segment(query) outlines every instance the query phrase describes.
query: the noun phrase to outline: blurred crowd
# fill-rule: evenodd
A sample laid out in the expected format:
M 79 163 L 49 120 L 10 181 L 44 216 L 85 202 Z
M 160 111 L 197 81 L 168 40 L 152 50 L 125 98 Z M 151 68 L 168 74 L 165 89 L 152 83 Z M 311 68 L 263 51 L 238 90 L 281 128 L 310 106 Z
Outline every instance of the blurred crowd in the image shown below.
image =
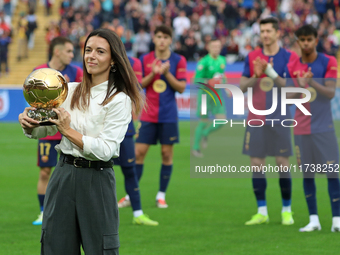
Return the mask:
M 311 24 L 318 28 L 320 39 L 318 50 L 331 55 L 336 55 L 340 39 L 340 8 L 339 0 L 237 0 L 210 0 L 206 1 L 200 0 L 64 0 L 60 7 L 61 18 L 59 22 L 51 22 L 46 37 L 48 42 L 58 35 L 67 36 L 73 41 L 76 51 L 77 60 L 80 60 L 80 55 L 86 36 L 94 29 L 101 27 L 109 28 L 117 32 L 121 37 L 126 47 L 128 55 L 137 57 L 153 49 L 152 36 L 156 26 L 163 23 L 173 28 L 174 34 L 173 50 L 183 55 L 190 61 L 196 61 L 207 53 L 206 46 L 213 36 L 221 39 L 223 46 L 222 55 L 226 56 L 229 62 L 242 61 L 250 51 L 260 46 L 259 35 L 259 19 L 269 16 L 276 16 L 280 21 L 282 34 L 280 43 L 284 47 L 299 51 L 295 41 L 294 32 L 301 24 Z
M 173 28 L 174 38 L 172 49 L 176 52 L 185 56 L 188 61 L 196 61 L 207 53 L 206 46 L 212 37 L 218 37 L 222 41 L 223 47 L 221 54 L 227 57 L 227 62 L 242 61 L 249 52 L 261 46 L 259 38 L 259 19 L 269 16 L 275 16 L 280 20 L 281 34 L 281 46 L 298 52 L 294 31 L 303 24 L 311 24 L 317 28 L 319 33 L 319 39 L 318 51 L 331 55 L 336 55 L 340 41 L 340 0 L 222 0 L 81 0 L 63 0 L 59 8 L 60 20 L 51 22 L 47 27 L 46 40 L 48 44 L 55 37 L 61 35 L 71 39 L 75 47 L 75 61 L 80 61 L 85 39 L 92 30 L 101 27 L 110 28 L 120 35 L 125 45 L 128 55 L 137 57 L 153 49 L 152 37 L 155 27 L 163 23 Z M 34 10 L 37 0 L 19 0 L 26 2 L 29 6 L 29 14 L 23 14 L 18 25 L 18 36 L 22 38 L 23 44 L 25 40 L 28 47 L 34 47 L 34 31 L 37 26 Z M 0 29 L 1 39 L 9 33 L 1 15 L 8 12 L 11 1 L 4 0 L 4 4 L 0 16 Z M 46 15 L 49 15 L 53 0 L 39 0 L 44 1 L 46 8 Z M 26 56 L 18 50 L 18 60 Z M 0 49 L 7 43 L 4 38 L 4 42 L 0 41 Z
M 3 74 L 3 70 L 6 75 L 9 73 L 8 60 L 8 47 L 11 42 L 12 30 L 11 25 L 12 7 L 13 3 L 9 0 L 3 0 L 0 4 L 0 78 Z
M 9 72 L 8 62 L 9 46 L 12 41 L 13 36 L 15 35 L 18 41 L 17 60 L 19 61 L 23 58 L 27 58 L 28 49 L 32 49 L 34 46 L 34 31 L 37 27 L 35 12 L 37 0 L 2 0 L 0 3 L 0 78 L 4 69 L 6 76 Z M 17 24 L 12 24 L 12 18 L 13 12 L 16 7 L 18 3 L 27 5 L 28 13 L 21 12 Z

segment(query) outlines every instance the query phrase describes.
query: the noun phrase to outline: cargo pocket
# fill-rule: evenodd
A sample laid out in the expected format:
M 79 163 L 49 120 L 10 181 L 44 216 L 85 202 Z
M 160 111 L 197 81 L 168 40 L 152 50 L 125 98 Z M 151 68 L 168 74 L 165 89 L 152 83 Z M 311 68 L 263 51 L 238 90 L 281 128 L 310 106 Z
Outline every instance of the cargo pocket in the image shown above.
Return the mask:
M 42 230 L 41 235 L 40 241 L 41 245 L 41 255 L 46 254 L 44 252 L 44 248 L 45 234 L 46 231 L 44 230 Z
M 119 238 L 118 234 L 112 234 L 110 235 L 103 235 L 103 255 L 114 255 L 118 254 L 118 249 L 120 245 Z

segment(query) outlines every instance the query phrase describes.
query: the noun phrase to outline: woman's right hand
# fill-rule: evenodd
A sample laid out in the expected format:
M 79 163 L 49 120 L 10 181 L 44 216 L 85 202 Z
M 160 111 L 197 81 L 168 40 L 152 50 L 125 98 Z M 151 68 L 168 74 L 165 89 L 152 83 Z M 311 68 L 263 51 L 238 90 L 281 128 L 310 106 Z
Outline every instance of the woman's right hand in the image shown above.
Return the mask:
M 28 117 L 27 115 L 28 111 L 37 109 L 33 107 L 26 107 L 23 113 L 19 114 L 19 117 L 18 117 L 20 125 L 22 126 L 22 128 L 26 130 L 26 132 L 30 134 L 33 130 L 34 128 L 39 126 L 39 122 L 33 119 Z

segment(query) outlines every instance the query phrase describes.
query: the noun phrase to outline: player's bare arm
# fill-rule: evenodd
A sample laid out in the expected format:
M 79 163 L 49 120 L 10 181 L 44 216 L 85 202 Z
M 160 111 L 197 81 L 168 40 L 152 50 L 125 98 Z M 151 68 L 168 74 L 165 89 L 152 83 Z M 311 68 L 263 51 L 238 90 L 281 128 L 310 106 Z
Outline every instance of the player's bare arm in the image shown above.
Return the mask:
M 243 76 L 240 78 L 240 87 L 242 91 L 243 92 L 247 92 L 247 88 L 249 87 L 253 87 L 256 83 L 257 79 L 255 75 L 255 74 L 250 78 Z
M 336 82 L 332 80 L 325 81 L 325 85 L 324 86 L 319 83 L 314 79 L 311 79 L 311 81 L 310 86 L 314 88 L 317 92 L 325 96 L 330 99 L 331 99 L 335 96 L 336 90 Z
M 331 99 L 335 96 L 336 88 L 336 82 L 332 80 L 325 81 L 325 85 L 320 84 L 317 80 L 313 79 L 313 74 L 310 67 L 309 67 L 308 71 L 304 73 L 302 77 L 298 76 L 297 80 L 300 87 L 305 88 L 307 84 L 312 87 L 320 94 L 327 97 L 327 98 Z
M 186 81 L 180 81 L 175 78 L 171 73 L 172 72 L 166 72 L 164 75 L 167 80 L 172 88 L 178 92 L 181 93 L 183 93 L 186 87 Z
M 275 79 L 274 78 L 274 83 L 279 87 L 285 87 L 286 83 L 286 80 L 283 78 L 279 76 Z

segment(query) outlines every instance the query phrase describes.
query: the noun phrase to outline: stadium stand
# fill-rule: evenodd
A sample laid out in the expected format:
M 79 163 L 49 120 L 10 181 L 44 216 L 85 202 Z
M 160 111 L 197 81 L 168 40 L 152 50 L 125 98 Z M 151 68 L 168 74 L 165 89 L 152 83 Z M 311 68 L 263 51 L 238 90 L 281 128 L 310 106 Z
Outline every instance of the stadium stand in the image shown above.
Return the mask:
M 207 53 L 205 47 L 207 42 L 214 36 L 221 38 L 224 45 L 222 53 L 230 64 L 244 59 L 248 52 L 260 46 L 258 20 L 270 14 L 279 18 L 282 35 L 281 45 L 292 50 L 298 51 L 295 43 L 294 32 L 301 24 L 312 24 L 318 28 L 320 40 L 317 50 L 332 55 L 338 55 L 338 46 L 340 42 L 340 6 L 339 1 L 287 0 L 278 1 L 274 0 L 197 0 L 193 1 L 185 0 L 55 0 L 46 7 L 46 1 L 30 0 L 17 0 L 12 2 L 13 14 L 11 18 L 12 42 L 9 46 L 9 75 L 3 75 L 0 79 L 0 84 L 21 84 L 34 66 L 47 60 L 48 56 L 47 50 L 49 41 L 55 36 L 60 35 L 67 36 L 74 42 L 75 50 L 75 59 L 79 64 L 81 60 L 81 52 L 84 40 L 89 32 L 99 27 L 107 27 L 121 35 L 129 55 L 137 57 L 144 52 L 154 49 L 150 39 L 156 26 L 163 23 L 173 27 L 175 34 L 173 49 L 177 52 L 185 55 L 188 61 L 196 61 Z M 24 15 L 25 19 L 30 19 L 26 15 L 31 5 L 36 6 L 37 29 L 35 31 L 35 45 L 29 49 L 27 58 L 23 55 L 18 62 L 18 53 L 20 37 L 18 26 L 20 15 Z M 5 12 L 7 7 L 0 7 Z

